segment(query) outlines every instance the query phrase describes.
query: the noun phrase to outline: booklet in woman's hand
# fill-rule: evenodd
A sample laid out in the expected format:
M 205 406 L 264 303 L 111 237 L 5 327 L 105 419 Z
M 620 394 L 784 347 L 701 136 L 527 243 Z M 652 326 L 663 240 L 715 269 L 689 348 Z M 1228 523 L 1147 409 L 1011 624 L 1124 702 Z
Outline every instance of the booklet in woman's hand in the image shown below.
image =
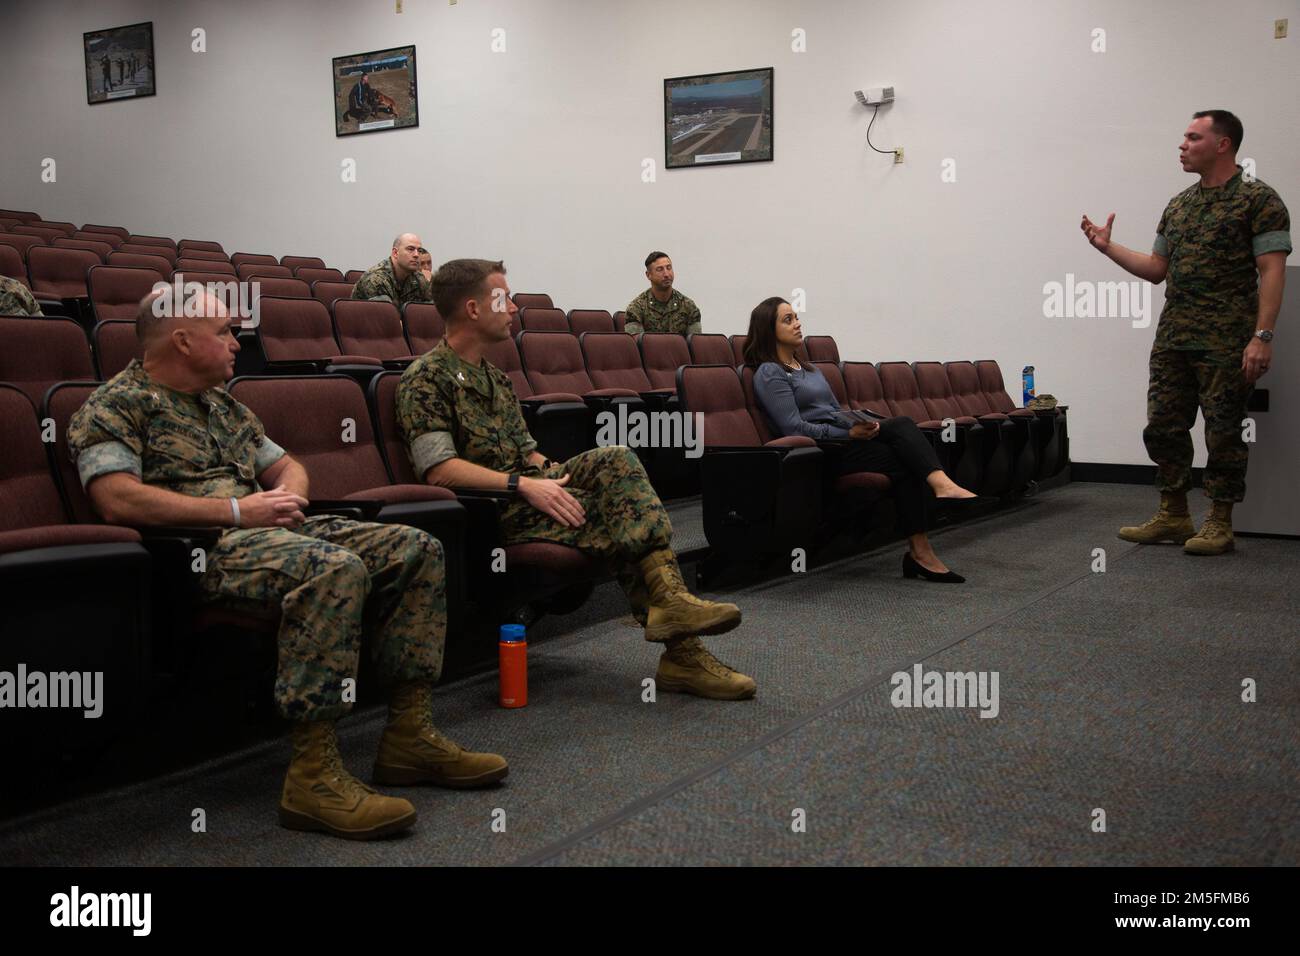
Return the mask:
M 847 427 L 851 427 L 856 424 L 863 423 L 876 423 L 885 420 L 886 416 L 880 415 L 865 409 L 857 410 L 842 410 L 838 413 L 842 423 Z

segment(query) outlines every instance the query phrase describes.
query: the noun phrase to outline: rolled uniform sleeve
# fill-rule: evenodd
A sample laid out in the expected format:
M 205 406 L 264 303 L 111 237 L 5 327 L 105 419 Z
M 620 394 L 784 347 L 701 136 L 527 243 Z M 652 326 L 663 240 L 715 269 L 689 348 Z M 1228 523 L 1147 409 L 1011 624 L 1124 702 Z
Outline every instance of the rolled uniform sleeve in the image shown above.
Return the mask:
M 69 453 L 78 470 L 78 474 L 84 488 L 97 478 L 110 473 L 123 472 L 142 478 L 142 458 L 146 431 L 141 409 L 114 403 L 102 403 L 94 396 L 74 415 L 68 425 L 68 441 Z
M 1270 190 L 1252 211 L 1250 223 L 1252 235 L 1252 254 L 1257 256 L 1273 252 L 1291 253 L 1293 249 L 1290 233 L 1289 213 L 1281 198 Z
M 1160 219 L 1152 249 L 1152 253 L 1163 258 L 1170 258 L 1171 254 L 1171 248 L 1165 234 L 1168 209 L 1166 208 Z
M 702 332 L 702 315 L 697 305 L 692 300 L 688 318 L 688 324 L 685 334 L 697 334 Z
M 423 482 L 428 470 L 458 455 L 452 433 L 453 409 L 426 368 L 414 365 L 407 371 L 415 374 L 404 375 L 396 394 L 397 417 L 417 479 Z
M 844 439 L 850 437 L 848 428 L 822 423 L 812 423 L 804 421 L 801 415 L 792 385 L 784 372 L 774 363 L 765 363 L 757 372 L 754 379 L 754 390 L 760 404 L 774 428 L 781 436 L 802 435 L 815 439 Z
M 278 461 L 286 454 L 284 449 L 268 437 L 264 435 L 256 446 L 254 470 L 259 475 Z

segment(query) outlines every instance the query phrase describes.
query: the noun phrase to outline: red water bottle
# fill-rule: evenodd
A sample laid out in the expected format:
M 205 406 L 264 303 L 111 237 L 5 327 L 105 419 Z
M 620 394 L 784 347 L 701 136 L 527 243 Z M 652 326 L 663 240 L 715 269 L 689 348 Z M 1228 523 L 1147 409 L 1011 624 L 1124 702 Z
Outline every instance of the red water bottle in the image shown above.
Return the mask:
M 527 648 L 524 625 L 509 624 L 500 626 L 499 655 L 499 696 L 500 706 L 507 708 L 517 708 L 527 706 Z

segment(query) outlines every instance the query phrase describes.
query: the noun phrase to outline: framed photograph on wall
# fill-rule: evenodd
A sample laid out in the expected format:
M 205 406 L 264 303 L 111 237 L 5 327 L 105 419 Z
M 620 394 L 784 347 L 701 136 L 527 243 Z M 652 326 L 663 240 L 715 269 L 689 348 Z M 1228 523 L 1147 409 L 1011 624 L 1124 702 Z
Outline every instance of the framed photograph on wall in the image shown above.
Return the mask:
M 83 33 L 87 102 L 92 104 L 116 100 L 156 95 L 152 21 L 125 26 Z
M 415 45 L 333 58 L 334 111 L 337 136 L 342 136 L 383 130 L 415 127 L 419 125 Z
M 773 67 L 664 79 L 665 142 L 665 168 L 773 161 Z

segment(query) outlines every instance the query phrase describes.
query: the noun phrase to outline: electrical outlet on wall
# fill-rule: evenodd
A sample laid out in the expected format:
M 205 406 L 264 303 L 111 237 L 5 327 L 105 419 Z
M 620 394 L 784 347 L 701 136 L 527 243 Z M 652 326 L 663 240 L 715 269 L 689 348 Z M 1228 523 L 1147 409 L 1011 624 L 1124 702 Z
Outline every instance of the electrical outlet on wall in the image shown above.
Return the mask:
M 1279 19 L 1275 21 L 1275 30 L 1274 37 L 1278 39 L 1286 38 L 1288 34 L 1288 19 Z
M 901 146 L 894 150 L 894 164 L 903 164 L 904 160 L 904 150 Z

